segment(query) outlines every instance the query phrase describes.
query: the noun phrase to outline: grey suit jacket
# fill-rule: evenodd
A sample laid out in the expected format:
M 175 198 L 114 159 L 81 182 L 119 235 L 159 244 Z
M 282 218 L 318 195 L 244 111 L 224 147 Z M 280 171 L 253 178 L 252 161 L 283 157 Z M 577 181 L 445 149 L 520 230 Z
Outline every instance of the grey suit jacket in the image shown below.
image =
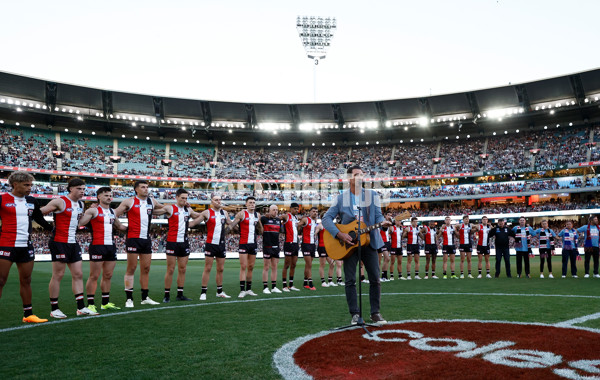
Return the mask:
M 350 190 L 346 190 L 339 195 L 333 202 L 331 206 L 322 219 L 323 226 L 332 236 L 336 236 L 339 230 L 335 225 L 333 221 L 339 215 L 341 224 L 348 224 L 355 220 L 355 218 Z M 384 221 L 384 217 L 381 211 L 381 204 L 379 195 L 373 190 L 362 189 L 362 195 L 359 200 L 359 204 L 362 206 L 361 211 L 361 215 L 366 225 L 370 226 Z M 376 229 L 370 232 L 370 246 L 375 249 L 379 249 L 384 245 L 379 230 Z

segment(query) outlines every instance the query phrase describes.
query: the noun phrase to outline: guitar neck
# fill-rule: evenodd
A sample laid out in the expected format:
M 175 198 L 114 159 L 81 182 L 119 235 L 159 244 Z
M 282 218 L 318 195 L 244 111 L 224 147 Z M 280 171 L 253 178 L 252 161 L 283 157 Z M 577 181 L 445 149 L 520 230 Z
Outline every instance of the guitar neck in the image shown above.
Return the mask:
M 363 229 L 359 229 L 358 232 L 360 234 L 368 233 L 371 232 L 371 231 L 381 227 L 382 223 L 379 223 L 365 228 Z

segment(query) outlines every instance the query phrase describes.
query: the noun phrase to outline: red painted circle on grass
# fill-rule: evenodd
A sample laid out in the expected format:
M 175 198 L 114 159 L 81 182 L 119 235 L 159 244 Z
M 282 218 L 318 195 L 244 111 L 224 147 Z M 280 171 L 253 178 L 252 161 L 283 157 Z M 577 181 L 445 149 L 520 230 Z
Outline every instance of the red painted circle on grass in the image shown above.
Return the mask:
M 370 329 L 375 336 L 371 339 L 367 338 L 361 328 L 330 333 L 309 340 L 298 346 L 293 356 L 294 363 L 306 373 L 316 379 L 373 379 L 388 378 L 392 379 L 407 378 L 415 379 L 448 378 L 452 379 L 479 378 L 509 379 L 522 378 L 590 378 L 600 378 L 600 334 L 594 331 L 571 328 L 563 328 L 550 325 L 495 322 L 457 321 L 432 322 L 417 322 L 393 323 L 381 327 Z

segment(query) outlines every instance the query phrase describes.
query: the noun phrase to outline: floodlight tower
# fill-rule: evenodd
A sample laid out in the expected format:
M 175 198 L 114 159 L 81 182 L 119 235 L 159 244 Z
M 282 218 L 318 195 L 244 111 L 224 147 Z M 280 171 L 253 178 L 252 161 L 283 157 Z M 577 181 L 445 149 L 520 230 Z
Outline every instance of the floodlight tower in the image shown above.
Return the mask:
M 297 31 L 302 43 L 308 58 L 314 60 L 313 73 L 313 92 L 314 100 L 316 103 L 316 69 L 320 60 L 325 58 L 332 39 L 337 29 L 336 17 L 298 16 L 296 23 Z

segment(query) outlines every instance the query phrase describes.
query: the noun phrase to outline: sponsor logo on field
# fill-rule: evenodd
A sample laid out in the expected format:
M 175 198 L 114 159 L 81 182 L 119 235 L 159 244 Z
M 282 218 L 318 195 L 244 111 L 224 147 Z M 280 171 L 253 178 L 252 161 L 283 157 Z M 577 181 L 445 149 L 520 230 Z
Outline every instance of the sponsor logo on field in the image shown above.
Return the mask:
M 517 378 L 598 379 L 600 375 L 600 331 L 578 327 L 561 327 L 546 324 L 458 320 L 454 321 L 416 321 L 396 322 L 377 328 L 370 328 L 372 337 L 359 328 L 332 332 L 325 332 L 297 339 L 285 345 L 276 352 L 274 358 L 275 364 L 283 378 L 341 378 L 451 378 Z

